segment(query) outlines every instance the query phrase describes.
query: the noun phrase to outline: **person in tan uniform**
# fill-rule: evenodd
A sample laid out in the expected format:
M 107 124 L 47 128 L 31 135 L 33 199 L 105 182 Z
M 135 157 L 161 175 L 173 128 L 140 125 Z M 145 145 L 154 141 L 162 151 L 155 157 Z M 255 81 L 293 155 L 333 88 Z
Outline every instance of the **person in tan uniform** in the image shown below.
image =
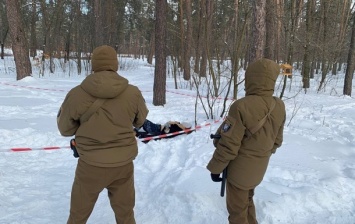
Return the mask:
M 263 58 L 252 63 L 248 66 L 245 75 L 245 86 L 246 96 L 234 102 L 231 106 L 228 115 L 225 120 L 218 129 L 216 133 L 220 138 L 214 140 L 215 150 L 213 156 L 206 167 L 211 173 L 211 177 L 213 181 L 218 182 L 222 180 L 220 173 L 227 168 L 226 198 L 227 208 L 229 215 L 228 219 L 230 224 L 253 224 L 257 223 L 255 208 L 253 201 L 254 189 L 261 183 L 267 168 L 270 157 L 281 146 L 283 139 L 283 130 L 286 117 L 285 107 L 283 101 L 277 97 L 273 97 L 275 83 L 280 71 L 279 65 L 271 60 Z
M 81 84 L 70 90 L 66 96 L 59 110 L 57 119 L 58 129 L 63 136 L 75 136 L 76 148 L 79 157 L 76 169 L 71 195 L 70 213 L 67 223 L 72 224 L 86 223 L 93 209 L 100 192 L 106 187 L 111 206 L 115 214 L 116 222 L 123 224 L 135 224 L 134 211 L 135 200 L 134 177 L 134 168 L 133 161 L 138 153 L 138 147 L 132 125 L 137 128 L 142 126 L 146 119 L 148 112 L 143 96 L 138 88 L 129 84 L 128 80 L 117 74 L 118 64 L 116 51 L 110 46 L 104 45 L 94 49 L 92 57 L 92 67 L 93 73 L 86 77 Z M 86 111 L 98 100 L 101 99 L 102 103 L 85 121 L 81 120 Z

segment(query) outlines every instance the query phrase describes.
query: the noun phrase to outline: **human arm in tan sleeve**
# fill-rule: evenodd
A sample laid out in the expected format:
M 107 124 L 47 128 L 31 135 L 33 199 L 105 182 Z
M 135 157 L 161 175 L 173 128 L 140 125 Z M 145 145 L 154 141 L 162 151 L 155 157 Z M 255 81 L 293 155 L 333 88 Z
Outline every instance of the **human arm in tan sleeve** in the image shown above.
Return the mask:
M 70 111 L 74 109 L 70 107 L 69 98 L 69 96 L 67 95 L 58 112 L 57 119 L 57 125 L 61 135 L 66 136 L 74 136 L 77 130 L 80 125 L 80 123 L 79 121 L 74 119 L 72 115 L 72 111 Z
M 237 112 L 228 115 L 226 119 L 221 125 L 219 129 L 219 133 L 221 137 L 216 143 L 216 148 L 214 152 L 213 156 L 209 163 L 208 162 L 207 168 L 211 173 L 218 174 L 222 172 L 224 168 L 228 165 L 230 161 L 235 159 L 237 157 L 239 149 L 241 145 L 241 142 L 244 136 L 245 131 L 245 127 L 242 123 L 241 118 L 239 112 L 235 111 Z
M 271 152 L 274 153 L 276 152 L 277 148 L 281 147 L 283 140 L 283 133 L 285 121 L 285 118 L 281 126 L 280 127 L 275 140 L 274 145 Z
M 137 107 L 137 110 L 135 118 L 133 124 L 134 127 L 139 128 L 143 125 L 149 112 L 148 108 L 147 107 L 144 99 L 140 91 L 139 94 Z

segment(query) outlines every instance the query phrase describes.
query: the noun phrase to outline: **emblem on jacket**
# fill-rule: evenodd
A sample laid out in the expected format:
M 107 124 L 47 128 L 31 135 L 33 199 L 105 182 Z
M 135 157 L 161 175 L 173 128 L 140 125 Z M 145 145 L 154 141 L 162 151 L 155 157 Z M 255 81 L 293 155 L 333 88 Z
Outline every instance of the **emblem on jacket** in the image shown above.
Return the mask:
M 223 132 L 227 132 L 230 128 L 230 125 L 228 124 L 224 124 L 223 129 L 222 127 Z

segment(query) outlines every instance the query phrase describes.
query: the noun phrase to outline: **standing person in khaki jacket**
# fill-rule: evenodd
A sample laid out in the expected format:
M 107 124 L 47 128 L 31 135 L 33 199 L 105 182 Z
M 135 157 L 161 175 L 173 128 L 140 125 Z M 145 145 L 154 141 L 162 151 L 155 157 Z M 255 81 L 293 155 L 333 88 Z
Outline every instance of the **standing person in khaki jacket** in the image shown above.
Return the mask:
M 116 51 L 111 47 L 104 45 L 94 49 L 92 57 L 92 68 L 94 72 L 84 79 L 82 83 L 69 91 L 59 111 L 57 120 L 59 132 L 64 136 L 75 136 L 77 149 L 79 156 L 74 182 L 72 187 L 70 213 L 67 224 L 77 224 L 86 223 L 93 209 L 100 192 L 105 188 L 108 190 L 108 195 L 117 223 L 128 224 L 135 224 L 133 208 L 135 204 L 134 173 L 133 161 L 138 153 L 138 147 L 132 125 L 137 128 L 142 126 L 148 113 L 147 107 L 140 91 L 137 87 L 129 84 L 128 80 L 117 74 L 118 64 Z M 94 111 L 86 121 L 80 121 L 82 116 L 97 99 L 104 99 L 103 104 Z
M 227 171 L 227 209 L 229 213 L 229 224 L 252 224 L 257 223 L 255 209 L 253 201 L 254 190 L 256 186 L 260 184 L 266 171 L 271 154 L 275 152 L 277 148 L 281 146 L 283 139 L 283 131 L 286 115 L 284 104 L 282 100 L 273 96 L 275 84 L 277 78 L 279 74 L 280 69 L 278 64 L 268 59 L 260 59 L 249 65 L 245 74 L 245 86 L 246 96 L 234 102 L 230 108 L 228 116 L 216 132 L 221 136 L 213 142 L 216 148 L 207 168 L 211 173 L 211 177 L 213 181 L 217 182 L 221 181 L 220 174 L 226 167 Z M 265 116 L 265 123 L 261 122 Z

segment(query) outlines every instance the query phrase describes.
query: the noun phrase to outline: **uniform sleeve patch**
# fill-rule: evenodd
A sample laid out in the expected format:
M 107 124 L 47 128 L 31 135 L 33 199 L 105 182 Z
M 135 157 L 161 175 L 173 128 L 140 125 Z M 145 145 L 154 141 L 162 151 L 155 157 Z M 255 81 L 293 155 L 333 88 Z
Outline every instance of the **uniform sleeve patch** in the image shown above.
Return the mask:
M 222 128 L 223 132 L 226 132 L 230 129 L 231 125 L 230 125 L 226 123 L 225 123 Z

